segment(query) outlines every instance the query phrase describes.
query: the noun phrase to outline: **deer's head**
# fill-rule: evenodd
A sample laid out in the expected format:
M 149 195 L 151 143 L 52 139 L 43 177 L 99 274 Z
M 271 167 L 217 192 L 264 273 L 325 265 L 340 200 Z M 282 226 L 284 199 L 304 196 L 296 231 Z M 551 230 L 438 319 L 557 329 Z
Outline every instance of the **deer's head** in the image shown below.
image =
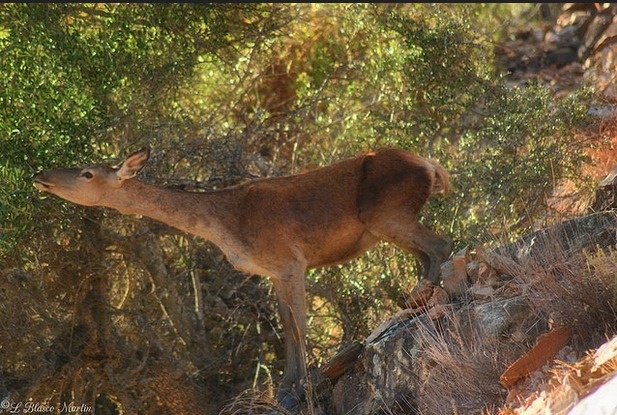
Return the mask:
M 122 187 L 127 180 L 136 176 L 148 160 L 150 152 L 148 148 L 144 148 L 132 154 L 118 167 L 114 167 L 106 165 L 93 165 L 80 168 L 59 168 L 41 171 L 33 176 L 35 188 L 45 192 L 51 193 L 61 198 L 80 205 L 89 206 L 99 205 L 106 195 Z

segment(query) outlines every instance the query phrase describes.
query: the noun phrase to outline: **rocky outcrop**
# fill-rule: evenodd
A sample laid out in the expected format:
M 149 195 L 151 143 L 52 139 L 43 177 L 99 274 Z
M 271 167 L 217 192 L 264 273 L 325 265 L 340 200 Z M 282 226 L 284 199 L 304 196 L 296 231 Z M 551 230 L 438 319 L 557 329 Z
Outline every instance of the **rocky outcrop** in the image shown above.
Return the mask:
M 571 331 L 580 331 L 574 322 L 563 318 L 568 311 L 537 302 L 543 288 L 552 287 L 548 280 L 566 286 L 571 284 L 567 266 L 561 270 L 561 264 L 570 260 L 583 267 L 580 258 L 615 246 L 617 231 L 617 214 L 612 211 L 577 218 L 531 234 L 514 243 L 491 250 L 481 248 L 459 252 L 452 261 L 443 266 L 444 288 L 433 286 L 425 280 L 415 288 L 408 300 L 409 308 L 401 311 L 377 328 L 366 340 L 357 359 L 335 382 L 332 391 L 332 405 L 336 414 L 424 413 L 429 414 L 456 413 L 483 413 L 488 402 L 504 403 L 519 382 L 552 361 L 566 344 L 571 343 Z M 551 277 L 551 266 L 560 271 Z M 580 343 L 580 353 L 584 353 L 584 343 Z M 584 280 L 585 275 L 575 276 Z

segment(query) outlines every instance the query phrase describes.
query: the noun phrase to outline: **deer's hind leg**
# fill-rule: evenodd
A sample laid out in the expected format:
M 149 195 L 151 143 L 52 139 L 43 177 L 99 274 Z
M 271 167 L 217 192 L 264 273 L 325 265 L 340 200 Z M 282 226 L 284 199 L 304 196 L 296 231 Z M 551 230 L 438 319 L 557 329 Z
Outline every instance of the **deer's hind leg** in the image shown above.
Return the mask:
M 440 280 L 440 266 L 449 256 L 452 250 L 452 241 L 442 237 L 424 226 L 414 218 L 405 218 L 405 215 L 401 215 L 401 217 L 384 221 L 378 221 L 368 225 L 370 232 L 382 239 L 395 244 L 401 248 L 413 254 L 419 261 L 422 266 L 422 277 L 426 278 L 437 284 Z

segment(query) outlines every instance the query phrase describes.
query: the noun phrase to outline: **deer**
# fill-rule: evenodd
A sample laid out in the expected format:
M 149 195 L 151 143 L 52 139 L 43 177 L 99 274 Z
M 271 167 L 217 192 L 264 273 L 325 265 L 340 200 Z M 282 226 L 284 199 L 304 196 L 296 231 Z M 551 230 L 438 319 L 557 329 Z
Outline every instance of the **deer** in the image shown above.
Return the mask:
M 113 208 L 123 214 L 145 216 L 214 243 L 222 252 L 228 262 L 241 272 L 268 277 L 272 282 L 278 305 L 278 313 L 284 336 L 285 365 L 277 396 L 279 403 L 287 409 L 297 407 L 305 392 L 303 381 L 307 375 L 305 338 L 307 329 L 305 276 L 308 269 L 346 263 L 358 257 L 382 241 L 393 244 L 417 258 L 422 277 L 437 285 L 441 281 L 440 266 L 452 252 L 452 240 L 439 235 L 419 222 L 420 211 L 431 196 L 437 193 L 447 194 L 450 187 L 449 174 L 439 163 L 402 149 L 386 148 L 360 154 L 317 169 L 286 176 L 252 179 L 234 186 L 208 191 L 186 191 L 151 184 L 136 178 L 150 157 L 150 149 L 146 147 L 131 154 L 118 166 L 98 164 L 77 168 L 57 168 L 41 171 L 33 176 L 34 185 L 39 190 L 79 205 Z

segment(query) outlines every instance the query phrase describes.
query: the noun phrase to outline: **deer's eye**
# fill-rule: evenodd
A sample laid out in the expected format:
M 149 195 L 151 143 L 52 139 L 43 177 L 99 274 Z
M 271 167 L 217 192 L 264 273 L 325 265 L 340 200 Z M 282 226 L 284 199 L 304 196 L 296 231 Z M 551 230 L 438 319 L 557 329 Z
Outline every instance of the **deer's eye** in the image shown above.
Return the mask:
M 94 176 L 91 172 L 87 171 L 85 171 L 81 173 L 81 177 L 83 177 L 89 180 L 90 178 L 91 180 Z

